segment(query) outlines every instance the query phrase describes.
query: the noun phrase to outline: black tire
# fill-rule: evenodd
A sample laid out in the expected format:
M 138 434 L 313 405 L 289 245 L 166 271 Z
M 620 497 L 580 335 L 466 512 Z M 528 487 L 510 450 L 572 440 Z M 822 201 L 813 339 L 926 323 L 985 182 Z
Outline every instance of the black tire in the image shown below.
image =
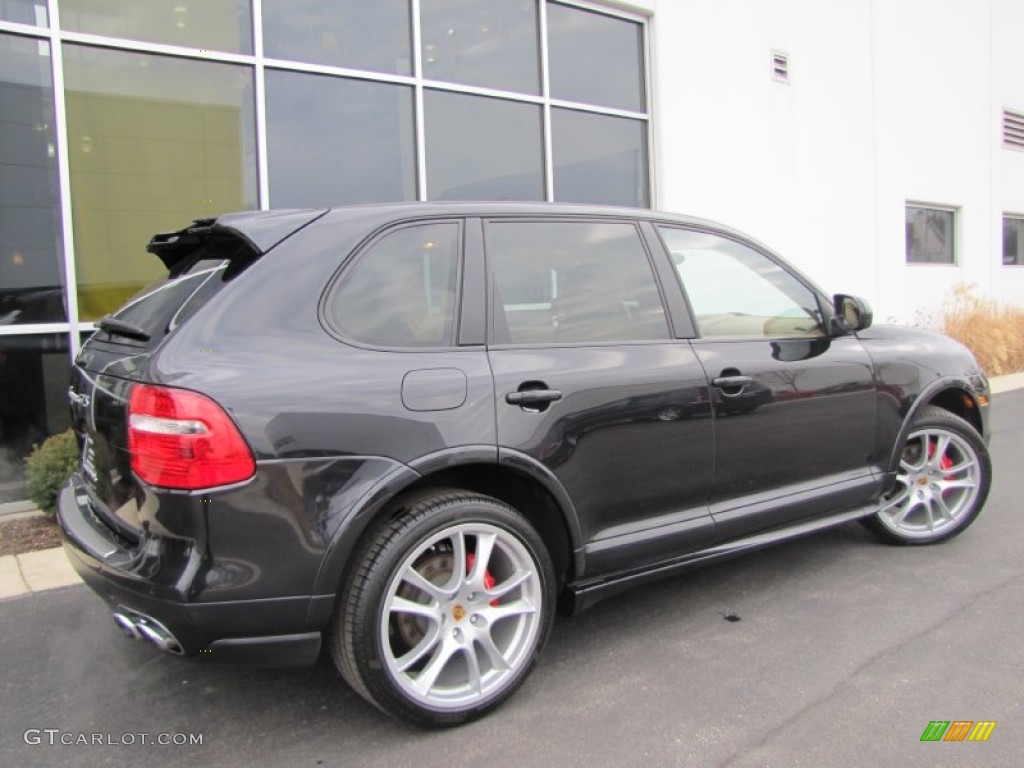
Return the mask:
M 926 406 L 917 416 L 902 449 L 898 483 L 881 501 L 878 513 L 864 520 L 865 525 L 887 543 L 902 545 L 926 545 L 945 541 L 961 533 L 976 519 L 986 500 L 991 486 L 991 460 L 983 439 L 969 423 L 953 413 L 934 406 Z
M 396 517 L 384 521 L 369 533 L 342 585 L 330 643 L 332 658 L 346 681 L 362 696 L 389 715 L 426 726 L 454 726 L 476 719 L 502 703 L 522 684 L 536 662 L 551 629 L 555 606 L 555 577 L 551 559 L 540 536 L 520 514 L 505 503 L 486 496 L 458 490 L 436 490 L 407 499 Z M 487 558 L 482 567 L 476 564 L 478 553 Z

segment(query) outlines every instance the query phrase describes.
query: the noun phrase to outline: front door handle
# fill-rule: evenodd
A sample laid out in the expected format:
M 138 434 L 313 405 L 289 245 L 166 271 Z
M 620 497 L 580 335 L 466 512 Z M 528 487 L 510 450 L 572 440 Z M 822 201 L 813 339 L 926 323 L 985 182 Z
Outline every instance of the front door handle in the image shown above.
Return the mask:
M 717 387 L 724 389 L 738 389 L 748 384 L 752 381 L 752 377 L 743 375 L 732 375 L 730 376 L 721 376 L 712 380 L 712 384 Z
M 508 404 L 524 406 L 534 406 L 542 404 L 546 404 L 562 399 L 562 394 L 559 390 L 543 389 L 530 389 L 514 392 L 506 393 L 505 399 Z

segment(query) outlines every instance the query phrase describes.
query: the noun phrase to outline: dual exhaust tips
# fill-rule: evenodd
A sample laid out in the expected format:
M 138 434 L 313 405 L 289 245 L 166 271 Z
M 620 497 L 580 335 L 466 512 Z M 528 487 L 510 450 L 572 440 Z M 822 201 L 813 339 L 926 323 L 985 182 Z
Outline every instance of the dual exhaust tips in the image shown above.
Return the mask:
M 126 612 L 113 612 L 113 618 L 116 623 L 128 637 L 148 641 L 162 651 L 182 656 L 184 650 L 181 644 L 167 628 L 159 622 L 149 617 L 137 613 L 124 611 Z

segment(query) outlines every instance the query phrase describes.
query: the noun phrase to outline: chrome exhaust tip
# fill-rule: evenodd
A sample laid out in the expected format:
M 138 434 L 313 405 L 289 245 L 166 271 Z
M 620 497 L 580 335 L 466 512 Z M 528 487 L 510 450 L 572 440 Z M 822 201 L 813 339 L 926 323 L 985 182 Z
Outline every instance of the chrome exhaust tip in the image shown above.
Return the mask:
M 138 623 L 138 630 L 146 640 L 150 641 L 162 651 L 175 654 L 182 654 L 183 650 L 181 646 L 174 636 L 165 628 L 154 621 L 153 624 L 147 623 Z
M 135 621 L 131 618 L 123 613 L 115 612 L 112 616 L 115 622 L 124 633 L 128 637 L 132 639 L 142 639 Z
M 122 630 L 129 637 L 150 642 L 162 651 L 181 656 L 185 651 L 177 638 L 161 623 L 147 616 L 133 612 L 113 612 L 113 619 Z

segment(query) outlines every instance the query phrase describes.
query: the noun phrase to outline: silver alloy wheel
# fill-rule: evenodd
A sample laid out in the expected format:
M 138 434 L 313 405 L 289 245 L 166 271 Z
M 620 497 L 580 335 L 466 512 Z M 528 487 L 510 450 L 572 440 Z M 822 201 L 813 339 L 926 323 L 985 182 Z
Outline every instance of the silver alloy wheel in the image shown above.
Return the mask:
M 488 701 L 515 681 L 534 653 L 541 624 L 543 592 L 537 566 L 525 545 L 508 530 L 483 522 L 452 525 L 429 536 L 403 561 L 385 592 L 380 618 L 383 655 L 390 676 L 409 698 L 437 710 L 459 710 Z
M 903 538 L 926 539 L 941 535 L 956 527 L 972 508 L 979 493 L 982 471 L 976 451 L 965 438 L 953 431 L 935 427 L 930 427 L 911 432 L 903 452 L 897 477 L 897 487 L 883 502 L 877 518 L 887 528 Z

